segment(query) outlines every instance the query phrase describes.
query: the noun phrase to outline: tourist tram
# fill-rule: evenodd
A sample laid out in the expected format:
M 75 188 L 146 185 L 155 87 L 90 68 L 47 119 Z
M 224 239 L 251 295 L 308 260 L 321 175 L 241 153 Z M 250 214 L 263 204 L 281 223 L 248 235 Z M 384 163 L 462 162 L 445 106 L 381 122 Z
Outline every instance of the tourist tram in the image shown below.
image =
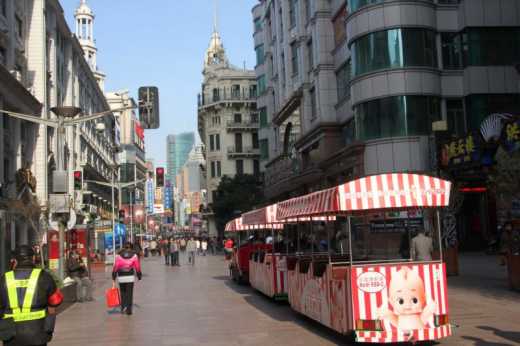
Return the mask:
M 354 334 L 356 341 L 366 343 L 382 343 L 431 341 L 450 336 L 452 332 L 448 317 L 448 293 L 445 267 L 442 258 L 439 209 L 449 205 L 451 182 L 425 175 L 398 173 L 365 177 L 339 186 L 288 200 L 252 213 L 241 220 L 243 229 L 255 228 L 254 214 L 258 223 L 271 216 L 271 223 L 283 228 L 277 239 L 286 249 L 284 253 L 276 254 L 276 246 L 269 257 L 267 253 L 261 261 L 259 256 L 250 255 L 249 267 L 252 286 L 274 298 L 279 287 L 287 294 L 291 308 L 345 335 Z M 413 230 L 427 230 L 437 250 L 433 252 L 432 260 L 416 261 L 410 248 Z M 284 272 L 283 286 L 277 279 L 277 272 Z M 265 229 L 270 222 L 264 222 Z

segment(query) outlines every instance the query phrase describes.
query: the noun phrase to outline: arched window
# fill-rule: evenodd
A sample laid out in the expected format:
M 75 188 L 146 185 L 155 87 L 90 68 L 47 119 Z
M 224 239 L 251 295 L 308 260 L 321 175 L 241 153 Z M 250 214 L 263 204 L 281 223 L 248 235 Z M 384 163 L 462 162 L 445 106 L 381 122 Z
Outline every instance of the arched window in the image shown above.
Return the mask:
M 289 154 L 290 147 L 292 143 L 291 142 L 292 124 L 290 121 L 286 126 L 284 134 L 284 153 L 285 155 Z

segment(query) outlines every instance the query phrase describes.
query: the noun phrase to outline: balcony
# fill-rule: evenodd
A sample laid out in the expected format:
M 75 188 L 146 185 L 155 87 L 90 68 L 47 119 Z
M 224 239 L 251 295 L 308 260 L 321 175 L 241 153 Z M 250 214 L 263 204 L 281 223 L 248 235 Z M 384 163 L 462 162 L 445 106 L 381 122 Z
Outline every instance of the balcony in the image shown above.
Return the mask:
M 228 147 L 228 154 L 229 158 L 259 158 L 260 156 L 260 150 L 259 148 L 247 147 Z
M 242 132 L 247 131 L 257 131 L 259 128 L 259 123 L 258 119 L 253 119 L 255 120 L 237 122 L 232 120 L 227 122 L 227 131 L 230 132 L 238 131 Z
M 244 89 L 240 90 L 233 90 L 229 88 L 221 88 L 219 89 L 215 89 L 209 93 L 202 93 L 198 95 L 198 107 L 201 108 L 214 106 L 221 103 L 256 103 L 257 94 L 255 90 L 248 90 Z

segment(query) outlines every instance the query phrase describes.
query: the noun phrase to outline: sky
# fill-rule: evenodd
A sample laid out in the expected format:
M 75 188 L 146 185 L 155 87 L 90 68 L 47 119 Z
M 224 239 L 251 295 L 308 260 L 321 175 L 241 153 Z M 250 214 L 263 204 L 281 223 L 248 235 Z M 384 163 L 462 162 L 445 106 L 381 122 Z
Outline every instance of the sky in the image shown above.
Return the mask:
M 98 49 L 97 66 L 107 75 L 105 91 L 129 90 L 136 97 L 138 86 L 158 86 L 160 95 L 160 130 L 146 130 L 145 136 L 147 157 L 155 160 L 156 165 L 164 165 L 166 161 L 165 152 L 167 135 L 190 131 L 197 133 L 197 95 L 201 89 L 204 54 L 208 46 L 213 27 L 215 8 L 215 1 L 218 1 L 218 26 L 230 63 L 242 67 L 245 61 L 247 67 L 252 69 L 255 63 L 252 16 L 251 11 L 257 0 L 86 0 L 95 14 L 94 35 Z M 65 15 L 73 32 L 75 31 L 74 12 L 81 0 L 61 0 Z

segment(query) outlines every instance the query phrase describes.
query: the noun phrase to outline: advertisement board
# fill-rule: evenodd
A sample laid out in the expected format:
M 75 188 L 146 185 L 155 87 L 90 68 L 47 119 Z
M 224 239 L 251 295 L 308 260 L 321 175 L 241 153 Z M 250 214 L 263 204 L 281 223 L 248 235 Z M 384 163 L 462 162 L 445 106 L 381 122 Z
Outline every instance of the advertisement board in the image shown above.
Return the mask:
M 160 214 L 164 213 L 163 193 L 163 188 L 158 187 L 158 188 L 155 189 L 155 197 L 153 209 L 153 213 L 156 214 Z
M 49 269 L 54 270 L 58 270 L 59 262 L 59 235 L 58 231 L 54 230 L 50 230 L 49 232 L 48 230 L 48 251 Z
M 112 232 L 104 232 L 104 238 L 105 258 L 105 262 L 111 264 L 109 263 L 114 263 L 114 255 L 113 240 L 113 236 Z
M 165 184 L 164 193 L 164 210 L 167 211 L 172 211 L 173 207 L 173 190 L 171 184 L 171 183 L 168 179 Z
M 153 179 L 149 178 L 146 182 L 146 205 L 147 213 L 149 214 L 153 214 L 154 212 L 154 201 L 155 197 L 154 192 L 154 186 Z

